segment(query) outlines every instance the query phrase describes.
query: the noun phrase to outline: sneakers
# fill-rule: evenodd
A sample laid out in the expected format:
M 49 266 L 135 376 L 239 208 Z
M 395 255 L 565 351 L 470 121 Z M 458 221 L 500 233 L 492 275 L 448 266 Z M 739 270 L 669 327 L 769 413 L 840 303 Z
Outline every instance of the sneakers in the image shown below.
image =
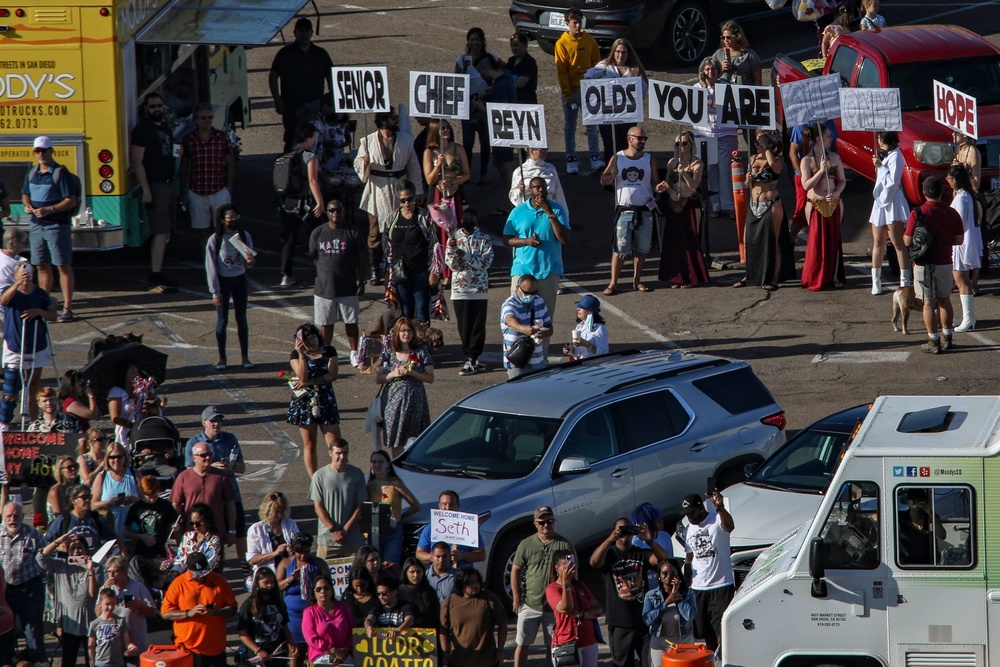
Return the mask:
M 359 356 L 357 350 L 350 350 L 350 362 L 351 366 L 357 368 L 361 366 Z
M 603 171 L 606 166 L 605 162 L 601 156 L 593 155 L 591 157 L 591 169 L 592 173 L 599 173 Z
M 571 175 L 575 175 L 579 173 L 579 165 L 578 160 L 576 156 L 567 157 L 566 173 Z
M 921 346 L 921 350 L 926 353 L 933 354 L 939 354 L 941 350 L 940 340 L 930 339 L 930 338 Z
M 459 372 L 459 376 L 467 376 L 474 375 L 477 371 L 472 361 L 468 359 Z
M 57 322 L 62 323 L 72 322 L 75 318 L 73 311 L 65 307 L 57 317 Z
M 150 273 L 148 281 L 148 291 L 159 294 L 170 293 L 177 293 L 177 285 L 161 273 Z
M 487 366 L 483 363 L 477 359 L 473 363 L 473 368 L 478 372 L 483 372 L 487 370 Z
M 280 283 L 280 287 L 287 288 L 295 287 L 299 284 L 290 276 L 282 276 L 282 279 Z

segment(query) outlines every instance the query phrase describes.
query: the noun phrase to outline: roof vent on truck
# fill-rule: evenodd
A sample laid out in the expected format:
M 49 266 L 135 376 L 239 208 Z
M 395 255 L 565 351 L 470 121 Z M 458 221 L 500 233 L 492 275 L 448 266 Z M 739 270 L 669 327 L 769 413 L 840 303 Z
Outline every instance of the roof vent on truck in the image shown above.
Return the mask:
M 955 413 L 949 411 L 952 406 L 948 405 L 907 413 L 902 417 L 896 430 L 901 433 L 938 433 L 946 431 L 954 418 Z

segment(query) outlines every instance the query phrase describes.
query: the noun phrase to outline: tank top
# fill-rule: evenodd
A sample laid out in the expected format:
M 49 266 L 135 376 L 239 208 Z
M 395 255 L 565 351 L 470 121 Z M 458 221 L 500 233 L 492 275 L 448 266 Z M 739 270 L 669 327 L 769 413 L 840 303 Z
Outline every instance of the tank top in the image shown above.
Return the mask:
M 136 480 L 129 469 L 120 481 L 114 479 L 110 471 L 105 471 L 101 491 L 101 499 L 106 500 L 117 496 L 122 493 L 133 496 L 139 496 Z M 121 536 L 125 521 L 130 505 L 116 505 L 108 508 L 115 519 L 114 524 L 115 533 Z
M 632 159 L 625 156 L 624 151 L 619 151 L 616 155 L 618 171 L 615 182 L 616 196 L 616 202 L 618 206 L 627 207 L 641 207 L 655 200 L 651 180 L 651 156 L 647 151 L 637 159 Z

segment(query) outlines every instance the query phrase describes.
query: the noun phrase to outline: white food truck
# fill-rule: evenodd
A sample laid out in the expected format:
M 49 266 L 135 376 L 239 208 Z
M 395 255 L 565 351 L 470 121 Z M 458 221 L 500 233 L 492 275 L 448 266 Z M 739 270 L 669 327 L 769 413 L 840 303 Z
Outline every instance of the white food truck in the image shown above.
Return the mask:
M 723 618 L 722 663 L 726 667 L 983 667 L 1000 665 L 1000 530 L 988 524 L 990 514 L 1000 522 L 1000 396 L 884 397 L 877 400 L 852 442 L 814 518 L 769 548 L 758 558 Z

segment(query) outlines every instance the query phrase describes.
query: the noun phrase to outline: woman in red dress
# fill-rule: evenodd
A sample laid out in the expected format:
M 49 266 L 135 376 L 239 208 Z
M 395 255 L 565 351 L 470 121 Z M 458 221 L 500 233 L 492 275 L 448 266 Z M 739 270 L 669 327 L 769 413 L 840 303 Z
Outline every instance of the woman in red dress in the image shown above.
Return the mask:
M 818 291 L 831 287 L 842 288 L 846 279 L 843 258 L 841 230 L 843 207 L 840 197 L 846 183 L 843 164 L 838 154 L 830 151 L 831 137 L 829 128 L 825 124 L 822 128 L 822 145 L 817 141 L 800 161 L 802 184 L 808 196 L 807 213 L 809 220 L 809 235 L 800 285 L 812 291 Z

